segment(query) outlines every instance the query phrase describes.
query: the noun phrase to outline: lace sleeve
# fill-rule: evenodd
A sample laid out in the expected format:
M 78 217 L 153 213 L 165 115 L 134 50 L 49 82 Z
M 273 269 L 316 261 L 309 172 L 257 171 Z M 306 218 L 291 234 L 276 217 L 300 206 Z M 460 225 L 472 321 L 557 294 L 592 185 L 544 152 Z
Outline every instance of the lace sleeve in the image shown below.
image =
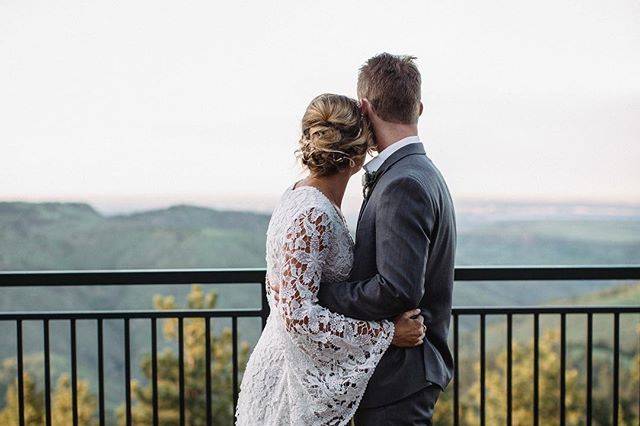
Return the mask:
M 367 321 L 357 320 L 332 312 L 318 304 L 317 294 L 322 277 L 322 272 L 332 241 L 332 222 L 327 214 L 313 207 L 298 216 L 287 232 L 284 245 L 284 265 L 281 273 L 280 296 L 277 306 L 286 328 L 298 347 L 316 361 L 341 362 L 347 359 L 365 369 L 375 366 L 391 341 L 394 331 L 393 324 L 388 321 Z

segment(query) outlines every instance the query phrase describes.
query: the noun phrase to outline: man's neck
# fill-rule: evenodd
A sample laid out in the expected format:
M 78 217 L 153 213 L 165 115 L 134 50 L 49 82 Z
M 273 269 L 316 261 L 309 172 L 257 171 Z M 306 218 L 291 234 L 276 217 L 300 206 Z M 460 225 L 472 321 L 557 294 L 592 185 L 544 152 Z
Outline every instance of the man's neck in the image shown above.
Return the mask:
M 418 132 L 417 125 L 393 124 L 389 124 L 385 123 L 384 125 L 374 126 L 374 130 L 375 134 L 377 151 L 381 152 L 393 144 L 401 140 L 411 136 L 417 136 Z

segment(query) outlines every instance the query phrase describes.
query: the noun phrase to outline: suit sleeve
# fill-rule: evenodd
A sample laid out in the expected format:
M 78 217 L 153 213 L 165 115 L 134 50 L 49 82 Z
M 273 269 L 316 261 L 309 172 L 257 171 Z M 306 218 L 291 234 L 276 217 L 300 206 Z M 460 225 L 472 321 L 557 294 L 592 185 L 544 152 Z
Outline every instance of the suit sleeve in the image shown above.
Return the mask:
M 377 320 L 390 318 L 417 307 L 424 294 L 425 275 L 430 243 L 430 238 L 435 222 L 435 209 L 432 201 L 421 184 L 412 178 L 406 177 L 392 182 L 385 187 L 376 207 L 375 229 L 377 274 L 365 280 L 333 284 L 321 286 L 319 296 L 320 304 L 335 312 L 354 318 L 366 320 Z

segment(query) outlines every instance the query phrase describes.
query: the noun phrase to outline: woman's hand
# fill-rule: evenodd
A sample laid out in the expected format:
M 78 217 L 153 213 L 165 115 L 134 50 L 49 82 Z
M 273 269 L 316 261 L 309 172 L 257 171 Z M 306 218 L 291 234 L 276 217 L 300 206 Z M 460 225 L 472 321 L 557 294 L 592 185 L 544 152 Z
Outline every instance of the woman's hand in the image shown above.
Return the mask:
M 394 319 L 395 331 L 392 344 L 399 347 L 414 347 L 422 344 L 424 340 L 426 329 L 423 316 L 420 313 L 420 309 L 413 309 L 415 310 L 407 311 Z M 416 316 L 416 318 L 411 318 Z

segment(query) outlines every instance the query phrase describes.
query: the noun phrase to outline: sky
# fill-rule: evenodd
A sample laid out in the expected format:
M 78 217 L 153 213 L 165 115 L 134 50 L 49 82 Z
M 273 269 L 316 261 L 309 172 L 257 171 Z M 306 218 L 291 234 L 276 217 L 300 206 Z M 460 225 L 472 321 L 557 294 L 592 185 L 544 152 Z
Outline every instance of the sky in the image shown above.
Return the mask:
M 305 174 L 294 158 L 302 114 L 311 98 L 326 91 L 354 96 L 358 67 L 369 57 L 383 51 L 415 55 L 423 78 L 422 92 L 425 109 L 418 128 L 429 156 L 443 172 L 455 199 L 547 200 L 640 203 L 640 2 L 635 0 L 373 1 L 154 1 L 0 0 L 0 200 L 84 200 L 111 210 L 186 202 L 205 205 L 223 203 L 251 209 L 271 205 L 286 187 Z M 349 186 L 347 198 L 355 200 L 360 192 L 357 176 Z

